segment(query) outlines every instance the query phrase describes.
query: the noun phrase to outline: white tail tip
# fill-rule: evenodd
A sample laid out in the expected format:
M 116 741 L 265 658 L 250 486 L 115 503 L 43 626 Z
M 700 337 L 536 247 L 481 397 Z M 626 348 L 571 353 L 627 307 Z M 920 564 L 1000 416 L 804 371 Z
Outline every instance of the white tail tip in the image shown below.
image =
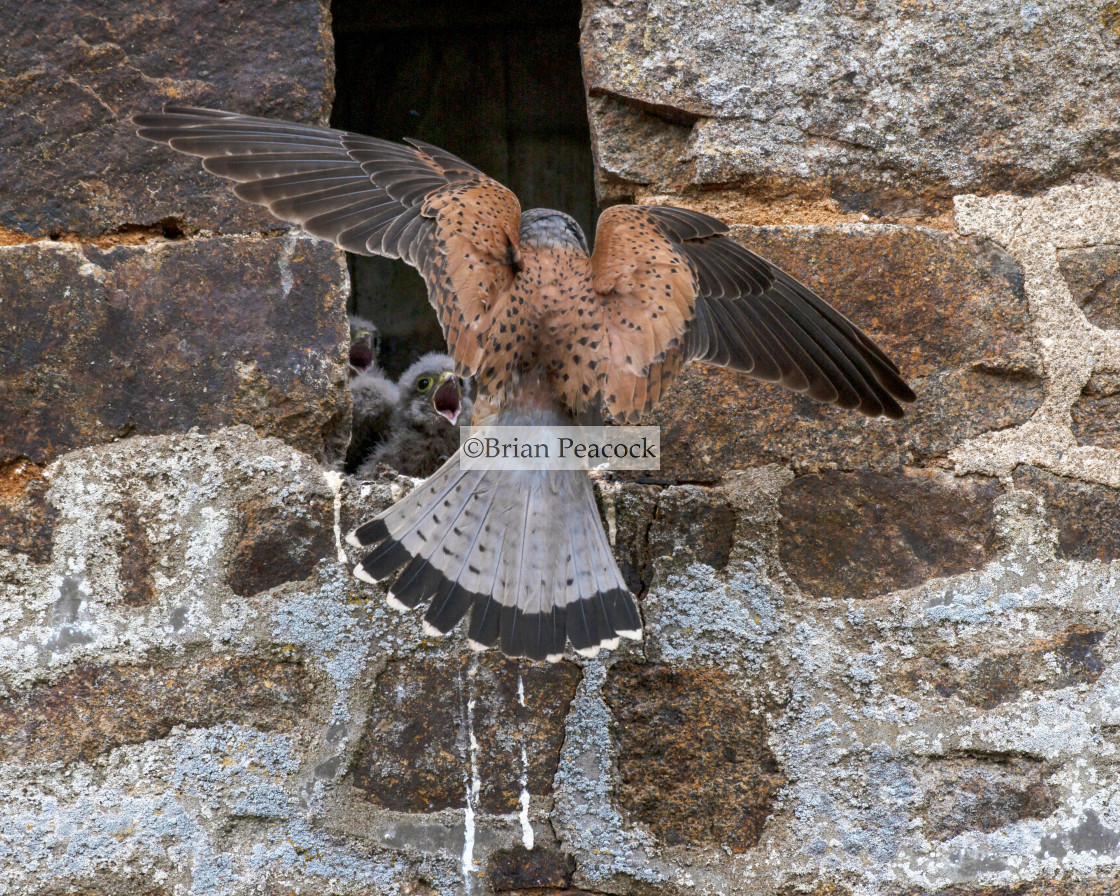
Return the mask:
M 410 608 L 396 597 L 390 592 L 386 594 L 386 603 L 395 610 L 402 612 L 407 612 Z

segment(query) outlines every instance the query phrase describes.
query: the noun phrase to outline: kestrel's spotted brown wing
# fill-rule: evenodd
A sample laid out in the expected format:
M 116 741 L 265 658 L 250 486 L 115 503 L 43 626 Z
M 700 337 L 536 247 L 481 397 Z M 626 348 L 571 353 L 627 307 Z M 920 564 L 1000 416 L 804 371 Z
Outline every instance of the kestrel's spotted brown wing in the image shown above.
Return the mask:
M 600 216 L 592 260 L 593 288 L 602 299 L 608 339 L 603 343 L 606 371 L 601 389 L 605 406 L 616 418 L 632 422 L 653 407 L 670 379 L 687 360 L 699 360 L 735 369 L 846 409 L 855 409 L 870 416 L 903 417 L 899 402 L 915 399 L 896 366 L 860 329 L 805 286 L 726 236 L 729 229 L 722 221 L 694 211 L 669 207 L 615 206 Z
M 210 109 L 170 105 L 161 112 L 134 116 L 141 137 L 202 158 L 205 170 L 237 182 L 234 192 L 244 200 L 267 207 L 274 215 L 353 253 L 401 258 L 418 269 L 424 277 L 451 353 L 467 374 L 474 374 L 481 361 L 484 334 L 510 288 L 519 256 L 520 207 L 514 193 L 454 155 L 416 140 L 409 146 L 328 128 L 277 121 Z
M 867 414 L 902 415 L 897 402 L 914 397 L 894 366 L 854 325 L 796 281 L 728 239 L 723 223 L 695 212 L 668 208 L 613 208 L 601 217 L 593 258 L 575 221 L 558 212 L 539 208 L 524 215 L 510 192 L 452 155 L 418 142 L 408 147 L 347 133 L 199 109 L 170 107 L 162 114 L 137 116 L 141 135 L 204 158 L 207 169 L 238 182 L 236 193 L 350 251 L 402 258 L 422 271 L 456 361 L 469 373 L 483 367 L 476 416 L 501 425 L 565 425 L 603 400 L 614 416 L 632 420 L 651 407 L 682 364 L 694 358 L 728 366 Z M 642 616 L 613 558 L 588 475 L 573 470 L 464 470 L 457 455 L 399 502 L 350 534 L 347 541 L 365 551 L 353 574 L 366 581 L 391 581 L 386 600 L 401 610 L 428 604 L 423 623 L 430 633 L 446 633 L 469 613 L 468 639 L 478 649 L 498 644 L 509 655 L 558 660 L 569 644 L 586 656 L 641 634 Z

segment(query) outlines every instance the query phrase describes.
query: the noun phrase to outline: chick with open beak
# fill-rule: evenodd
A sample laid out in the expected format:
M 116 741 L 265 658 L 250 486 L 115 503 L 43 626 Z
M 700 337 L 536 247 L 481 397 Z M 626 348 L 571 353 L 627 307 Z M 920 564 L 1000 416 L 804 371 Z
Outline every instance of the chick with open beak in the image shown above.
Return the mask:
M 356 376 L 371 369 L 378 370 L 376 363 L 378 332 L 376 325 L 364 318 L 354 315 L 349 315 L 350 339 L 349 360 L 350 376 Z
M 442 375 L 437 384 L 431 403 L 433 410 L 448 421 L 451 425 L 455 426 L 462 412 L 462 385 L 459 377 L 452 371 L 446 371 Z
M 399 399 L 391 417 L 388 437 L 358 469 L 358 475 L 373 475 L 378 464 L 385 464 L 409 476 L 425 477 L 431 474 L 459 448 L 459 427 L 470 425 L 472 402 L 468 394 L 470 381 L 457 375 L 451 358 L 441 353 L 429 353 L 404 371 L 398 382 Z

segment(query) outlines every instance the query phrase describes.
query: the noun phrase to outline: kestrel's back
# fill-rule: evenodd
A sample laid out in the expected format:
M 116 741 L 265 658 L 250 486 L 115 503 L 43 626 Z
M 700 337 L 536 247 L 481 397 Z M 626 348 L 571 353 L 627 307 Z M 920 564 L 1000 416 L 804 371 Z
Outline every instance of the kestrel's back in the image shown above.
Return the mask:
M 808 288 L 727 237 L 727 225 L 702 213 L 669 207 L 615 206 L 600 215 L 593 254 L 574 220 L 544 208 L 522 213 L 513 193 L 459 158 L 416 140 L 408 146 L 314 126 L 289 124 L 213 110 L 169 106 L 163 113 L 136 116 L 141 136 L 203 158 L 206 169 L 237 182 L 235 192 L 349 251 L 403 259 L 421 271 L 459 373 L 477 377 L 476 421 L 556 424 L 601 411 L 619 421 L 635 421 L 656 404 L 681 366 L 691 360 L 719 364 L 870 416 L 902 417 L 901 403 L 915 398 L 896 367 L 862 331 Z M 586 474 L 575 472 L 462 471 L 456 456 L 406 498 L 350 535 L 352 544 L 372 550 L 354 570 L 369 581 L 395 576 L 388 599 L 403 608 L 429 601 L 425 621 L 434 631 L 446 632 L 470 611 L 469 638 L 481 648 L 498 643 L 510 655 L 557 658 L 567 642 L 589 654 L 640 632 L 640 615 L 614 564 Z

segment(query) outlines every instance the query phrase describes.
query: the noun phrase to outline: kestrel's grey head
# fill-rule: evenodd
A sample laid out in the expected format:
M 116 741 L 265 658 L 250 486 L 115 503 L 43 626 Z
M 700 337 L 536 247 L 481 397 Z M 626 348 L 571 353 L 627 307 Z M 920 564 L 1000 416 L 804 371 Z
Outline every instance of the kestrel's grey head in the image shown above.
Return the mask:
M 556 210 L 541 208 L 533 208 L 522 213 L 521 220 L 520 241 L 524 244 L 539 248 L 580 247 L 585 254 L 590 255 L 587 239 L 581 227 L 571 216 Z

